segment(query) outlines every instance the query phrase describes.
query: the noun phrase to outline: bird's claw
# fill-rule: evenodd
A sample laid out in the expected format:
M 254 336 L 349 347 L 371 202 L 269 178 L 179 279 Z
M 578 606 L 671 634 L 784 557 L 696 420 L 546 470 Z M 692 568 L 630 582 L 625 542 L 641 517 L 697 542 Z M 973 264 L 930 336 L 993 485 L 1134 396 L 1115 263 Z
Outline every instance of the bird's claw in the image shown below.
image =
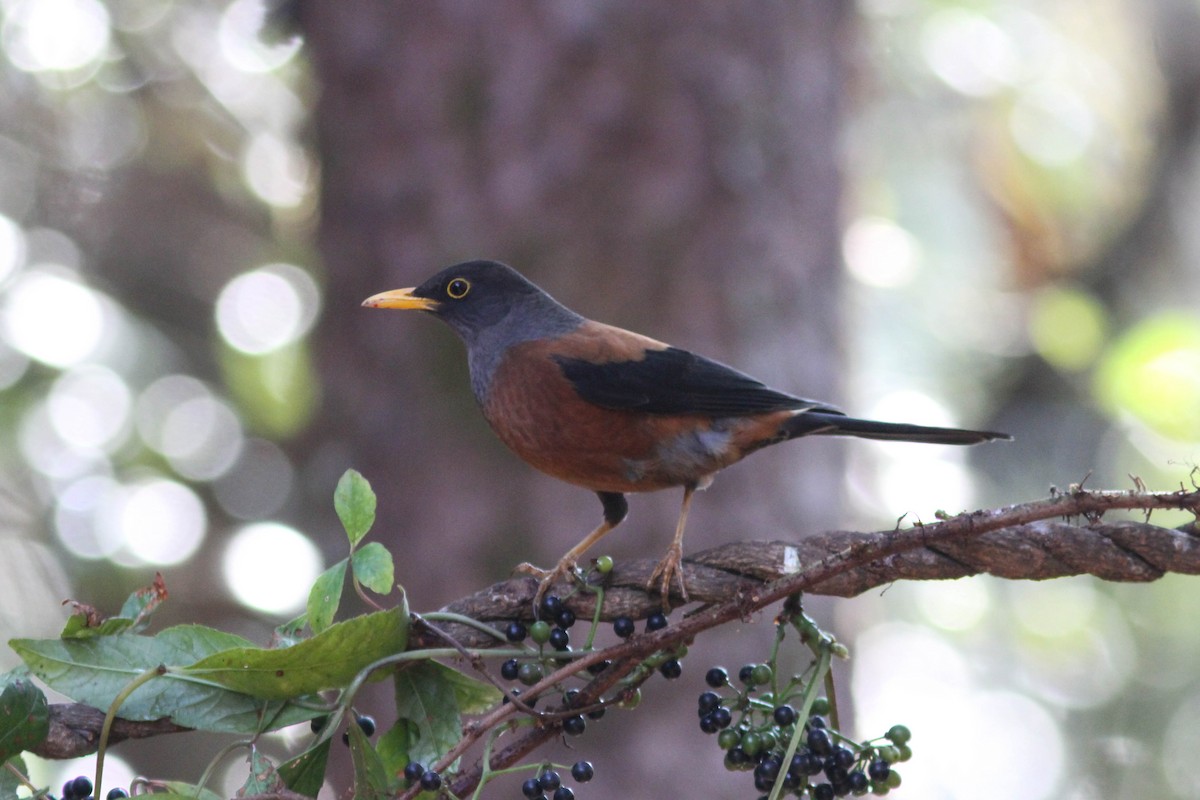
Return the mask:
M 688 600 L 688 595 L 681 566 L 682 558 L 682 549 L 672 546 L 656 566 L 647 583 L 647 591 L 652 591 L 657 583 L 661 596 L 662 607 L 665 613 L 670 610 L 670 598 L 672 582 L 677 577 L 680 597 L 685 604 Z
M 521 563 L 513 571 L 530 575 L 539 579 L 539 584 L 534 599 L 535 619 L 543 598 L 554 584 L 565 575 L 573 575 L 576 569 L 576 565 L 574 561 L 563 559 L 552 569 L 548 570 L 540 568 L 528 562 Z

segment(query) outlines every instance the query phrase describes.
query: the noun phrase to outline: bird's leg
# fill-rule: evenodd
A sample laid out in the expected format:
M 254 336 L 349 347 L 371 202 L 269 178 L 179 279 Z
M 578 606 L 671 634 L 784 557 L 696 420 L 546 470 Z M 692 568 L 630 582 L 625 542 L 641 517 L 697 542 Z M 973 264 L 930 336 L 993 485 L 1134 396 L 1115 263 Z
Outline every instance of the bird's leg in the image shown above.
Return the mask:
M 535 610 L 540 606 L 541 599 L 559 578 L 572 572 L 575 568 L 579 557 L 625 518 L 628 511 L 628 504 L 623 494 L 614 492 L 597 492 L 603 506 L 603 519 L 600 525 L 564 555 L 552 570 L 542 570 L 528 563 L 523 563 L 517 567 L 517 571 L 525 572 L 541 578 L 534 602 Z
M 687 483 L 674 537 L 666 554 L 653 571 L 647 584 L 647 590 L 651 590 L 657 581 L 660 587 L 663 611 L 669 610 L 669 599 L 672 580 L 678 576 L 681 599 L 686 602 L 688 598 L 685 582 L 680 567 L 682 559 L 682 541 L 687 517 L 692 497 L 697 488 L 696 484 Z

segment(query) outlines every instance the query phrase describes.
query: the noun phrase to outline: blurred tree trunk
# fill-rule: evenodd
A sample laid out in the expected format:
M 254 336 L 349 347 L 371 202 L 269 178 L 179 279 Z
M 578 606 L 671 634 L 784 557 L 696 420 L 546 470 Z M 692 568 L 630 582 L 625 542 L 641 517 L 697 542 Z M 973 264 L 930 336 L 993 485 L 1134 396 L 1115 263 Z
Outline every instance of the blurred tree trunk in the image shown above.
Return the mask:
M 324 511 L 337 473 L 352 465 L 367 475 L 380 495 L 378 532 L 402 554 L 397 574 L 417 608 L 431 608 L 503 576 L 520 560 L 551 564 L 599 519 L 601 506 L 591 494 L 535 473 L 501 448 L 473 406 L 460 345 L 447 329 L 418 315 L 362 310 L 358 303 L 374 292 L 415 284 L 450 262 L 477 257 L 506 260 L 578 311 L 728 361 L 785 390 L 834 401 L 838 395 L 841 183 L 837 148 L 853 6 L 838 0 L 786 2 L 593 2 L 387 2 L 303 4 L 299 13 L 321 90 L 314 120 L 323 174 L 320 243 L 328 274 L 327 305 L 318 335 L 325 394 L 320 424 L 297 452 Z M 827 440 L 771 449 L 720 476 L 693 509 L 686 550 L 725 540 L 818 532 L 836 520 L 840 481 L 840 448 Z M 597 550 L 625 558 L 664 552 L 682 493 L 632 497 L 630 519 Z

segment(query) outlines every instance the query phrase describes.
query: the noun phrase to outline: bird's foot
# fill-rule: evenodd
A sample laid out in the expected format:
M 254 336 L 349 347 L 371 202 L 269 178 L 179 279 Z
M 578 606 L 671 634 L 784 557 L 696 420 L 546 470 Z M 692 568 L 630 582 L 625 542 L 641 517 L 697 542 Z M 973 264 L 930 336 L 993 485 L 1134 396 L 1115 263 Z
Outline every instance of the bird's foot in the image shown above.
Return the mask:
M 539 578 L 539 585 L 535 594 L 534 603 L 535 617 L 544 597 L 552 586 L 561 578 L 566 575 L 573 575 L 576 569 L 576 563 L 573 559 L 564 558 L 552 569 L 548 570 L 540 568 L 528 562 L 521 563 L 513 571 L 530 575 Z
M 680 597 L 685 604 L 688 600 L 688 595 L 681 566 L 682 558 L 682 548 L 672 545 L 664 557 L 655 567 L 647 583 L 647 591 L 652 591 L 657 583 L 660 590 L 662 607 L 664 611 L 670 611 L 670 597 L 672 582 L 677 578 Z

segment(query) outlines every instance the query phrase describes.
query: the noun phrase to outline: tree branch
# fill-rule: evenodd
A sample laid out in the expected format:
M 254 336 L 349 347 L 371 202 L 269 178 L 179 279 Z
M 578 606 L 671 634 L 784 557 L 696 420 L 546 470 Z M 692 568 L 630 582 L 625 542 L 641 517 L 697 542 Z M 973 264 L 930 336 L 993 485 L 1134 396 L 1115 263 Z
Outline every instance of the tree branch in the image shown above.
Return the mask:
M 789 542 L 734 542 L 695 554 L 683 564 L 690 598 L 701 605 L 682 620 L 659 631 L 643 634 L 573 661 L 522 694 L 531 699 L 604 658 L 614 662 L 579 691 L 577 706 L 595 703 L 651 653 L 685 643 L 703 631 L 754 612 L 797 592 L 848 597 L 897 580 L 938 580 L 985 573 L 1005 578 L 1035 580 L 1089 573 L 1107 581 L 1150 582 L 1167 573 L 1200 574 L 1200 535 L 1195 522 L 1177 529 L 1128 520 L 1103 522 L 1104 513 L 1119 510 L 1140 510 L 1179 509 L 1200 513 L 1200 492 L 1093 492 L 1076 489 L 1047 499 L 1005 508 L 967 513 L 933 523 L 870 533 L 834 531 Z M 103 713 L 77 703 L 51 706 L 51 736 L 33 752 L 47 758 L 72 758 L 94 752 Z M 644 589 L 655 563 L 649 559 L 625 563 L 604 578 L 603 620 L 622 615 L 644 617 L 660 608 L 658 592 Z M 447 609 L 485 622 L 529 618 L 537 580 L 520 576 L 449 604 Z M 492 770 L 512 765 L 559 732 L 561 715 L 549 715 L 492 756 Z M 459 755 L 490 730 L 521 710 L 508 703 L 479 720 L 452 752 Z M 119 720 L 113 737 L 136 738 L 186 730 L 163 721 L 135 722 Z M 491 647 L 495 640 L 468 626 L 444 623 L 438 627 L 466 647 Z M 558 592 L 581 619 L 593 615 L 596 595 L 563 584 Z M 480 764 L 460 775 L 452 788 L 459 797 L 469 793 L 480 778 Z M 442 637 L 415 633 L 411 649 L 443 645 Z

